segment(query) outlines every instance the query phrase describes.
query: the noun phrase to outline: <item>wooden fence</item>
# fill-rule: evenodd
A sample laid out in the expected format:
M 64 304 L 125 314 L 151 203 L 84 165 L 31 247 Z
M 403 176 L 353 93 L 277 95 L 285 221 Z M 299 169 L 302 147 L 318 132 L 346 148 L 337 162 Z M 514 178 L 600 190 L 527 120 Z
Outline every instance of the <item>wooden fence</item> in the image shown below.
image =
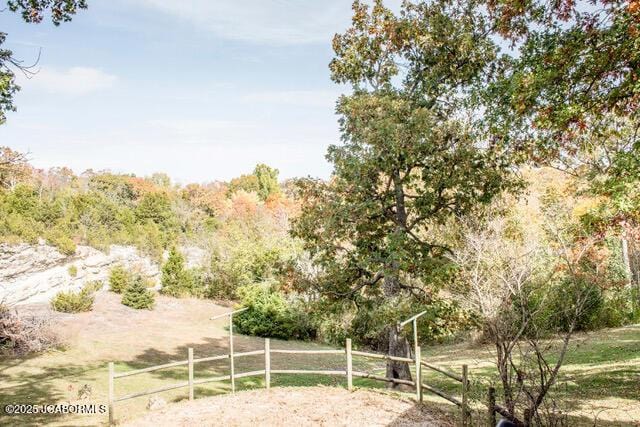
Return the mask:
M 461 410 L 461 418 L 463 427 L 469 425 L 470 418 L 467 399 L 468 389 L 468 373 L 467 366 L 463 365 L 461 375 L 455 374 L 421 360 L 419 346 L 415 350 L 415 358 L 400 357 L 352 350 L 351 339 L 346 339 L 345 350 L 296 350 L 270 349 L 270 341 L 267 337 L 264 341 L 264 349 L 246 352 L 234 353 L 232 345 L 228 354 L 208 357 L 194 358 L 193 349 L 189 348 L 187 354 L 188 359 L 131 371 L 115 372 L 114 363 L 109 362 L 108 396 L 109 424 L 113 426 L 115 419 L 114 403 L 121 401 L 181 388 L 188 387 L 188 394 L 189 400 L 194 400 L 194 386 L 212 382 L 230 380 L 232 392 L 235 393 L 235 379 L 254 376 L 264 376 L 266 389 L 271 388 L 271 374 L 313 374 L 346 376 L 348 390 L 353 390 L 353 377 L 364 378 L 413 386 L 416 390 L 416 401 L 423 402 L 423 390 L 427 390 L 457 405 Z M 117 379 L 184 365 L 188 366 L 188 373 L 187 380 L 151 390 L 138 392 L 116 397 L 115 392 L 115 380 Z M 271 369 L 271 354 L 337 355 L 341 354 L 346 356 L 346 370 L 315 370 Z M 410 363 L 415 366 L 415 381 L 392 378 L 353 370 L 353 356 L 397 361 Z M 422 375 L 422 368 L 431 369 L 461 383 L 461 398 L 459 399 L 423 382 Z M 229 359 L 229 375 L 224 375 L 198 379 L 194 379 L 194 364 L 206 362 Z M 264 354 L 264 369 L 255 371 L 236 373 L 233 359 Z

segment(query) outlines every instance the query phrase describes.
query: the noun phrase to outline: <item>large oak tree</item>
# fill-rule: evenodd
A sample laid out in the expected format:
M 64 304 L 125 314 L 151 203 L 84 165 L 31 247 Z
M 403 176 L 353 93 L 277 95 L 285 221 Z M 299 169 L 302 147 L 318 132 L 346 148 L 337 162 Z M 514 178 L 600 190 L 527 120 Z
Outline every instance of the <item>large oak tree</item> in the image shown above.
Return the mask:
M 326 300 L 341 304 L 348 300 L 364 310 L 401 307 L 407 300 L 427 304 L 437 293 L 437 288 L 449 270 L 446 241 L 437 234 L 437 228 L 492 201 L 494 197 L 513 184 L 508 160 L 490 147 L 472 125 L 475 115 L 471 94 L 475 85 L 482 83 L 488 66 L 494 61 L 497 49 L 489 37 L 489 29 L 475 2 L 438 1 L 403 4 L 400 14 L 395 15 L 378 0 L 370 7 L 360 1 L 353 3 L 353 23 L 345 33 L 336 36 L 333 43 L 335 57 L 330 65 L 333 81 L 350 85 L 351 93 L 340 98 L 338 106 L 343 143 L 329 147 L 327 158 L 335 168 L 330 182 L 302 180 L 303 213 L 294 225 L 294 234 L 302 238 L 320 269 L 318 285 Z M 385 331 L 386 348 L 391 355 L 406 356 L 410 354 L 409 343 L 395 323 L 401 318 L 391 319 Z M 387 377 L 405 379 L 411 378 L 407 363 L 388 362 Z

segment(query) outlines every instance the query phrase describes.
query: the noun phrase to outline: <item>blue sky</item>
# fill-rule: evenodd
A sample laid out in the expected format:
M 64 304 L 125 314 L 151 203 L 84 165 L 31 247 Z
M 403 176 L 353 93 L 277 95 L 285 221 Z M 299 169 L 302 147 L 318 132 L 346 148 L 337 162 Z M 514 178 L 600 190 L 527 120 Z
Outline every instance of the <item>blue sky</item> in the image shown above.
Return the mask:
M 223 180 L 251 171 L 256 162 L 264 162 L 279 169 L 283 178 L 308 175 L 327 178 L 332 168 L 323 157 L 328 145 L 339 141 L 337 118 L 334 113 L 335 100 L 344 89 L 330 82 L 328 64 L 332 57 L 331 40 L 334 33 L 344 31 L 351 19 L 350 0 L 89 0 L 89 10 L 80 12 L 72 22 L 56 27 L 47 22 L 37 25 L 23 23 L 19 17 L 6 11 L 0 13 L 0 29 L 8 34 L 6 46 L 27 63 L 34 60 L 42 49 L 38 74 L 29 80 L 21 78 L 22 91 L 16 96 L 17 113 L 10 113 L 7 124 L 0 126 L 0 144 L 30 153 L 33 164 L 39 167 L 70 166 L 78 173 L 90 167 L 146 175 L 160 170 L 182 183 Z

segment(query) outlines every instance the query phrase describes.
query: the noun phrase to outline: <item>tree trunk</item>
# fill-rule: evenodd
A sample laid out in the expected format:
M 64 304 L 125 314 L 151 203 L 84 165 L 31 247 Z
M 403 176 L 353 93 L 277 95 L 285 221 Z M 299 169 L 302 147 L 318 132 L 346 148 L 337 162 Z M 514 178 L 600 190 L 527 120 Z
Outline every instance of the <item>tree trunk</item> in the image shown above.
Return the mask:
M 626 237 L 622 237 L 621 241 L 622 253 L 622 257 L 624 268 L 625 279 L 627 280 L 627 284 L 631 287 L 632 279 L 632 275 L 631 264 L 629 254 L 628 241 Z
M 392 176 L 394 185 L 395 205 L 396 210 L 395 215 L 395 234 L 401 234 L 406 232 L 407 222 L 407 216 L 405 204 L 405 197 L 401 177 L 399 171 L 393 171 Z M 396 324 L 388 326 L 388 354 L 393 356 L 404 357 L 410 357 L 411 353 L 411 348 L 408 340 L 401 335 L 399 326 Z M 386 298 L 392 299 L 400 294 L 400 269 L 397 261 L 393 261 L 388 264 L 383 286 L 383 291 Z M 386 375 L 389 378 L 393 378 L 407 380 L 412 380 L 411 374 L 408 363 L 388 360 L 387 362 Z M 409 388 L 408 386 L 393 383 L 389 383 L 389 388 Z
M 389 326 L 388 340 L 389 349 L 387 354 L 400 357 L 410 357 L 410 344 L 408 340 L 401 336 L 399 328 L 397 325 Z M 389 378 L 394 378 L 406 380 L 412 380 L 410 369 L 408 363 L 388 360 L 386 367 L 386 376 Z M 389 388 L 398 388 L 409 389 L 409 386 L 392 383 L 388 383 Z
M 388 325 L 388 354 L 393 356 L 404 357 L 411 357 L 410 342 L 401 335 L 399 324 Z M 388 360 L 386 367 L 386 377 L 407 380 L 412 380 L 410 369 L 408 363 Z M 398 279 L 392 275 L 386 275 L 383 286 L 384 296 L 391 298 L 397 296 L 399 292 Z M 388 388 L 405 389 L 411 388 L 409 386 L 393 383 L 388 383 Z

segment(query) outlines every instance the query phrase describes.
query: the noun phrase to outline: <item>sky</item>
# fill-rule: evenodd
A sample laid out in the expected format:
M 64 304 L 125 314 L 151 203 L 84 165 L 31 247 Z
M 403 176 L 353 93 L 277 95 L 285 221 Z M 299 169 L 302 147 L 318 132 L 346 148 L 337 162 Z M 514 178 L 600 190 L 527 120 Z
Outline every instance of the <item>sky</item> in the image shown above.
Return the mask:
M 324 159 L 327 147 L 340 141 L 335 105 L 338 96 L 348 90 L 331 82 L 328 67 L 332 57 L 331 42 L 333 35 L 348 28 L 351 15 L 351 0 L 89 0 L 89 8 L 57 28 L 49 22 L 28 25 L 10 11 L 0 12 L 0 31 L 8 33 L 6 46 L 27 65 L 37 60 L 38 73 L 29 79 L 20 76 L 21 90 L 14 99 L 19 112 L 9 113 L 7 123 L 0 127 L 0 144 L 27 153 L 35 167 L 69 166 L 78 174 L 87 169 L 132 173 L 141 176 L 164 171 L 179 183 L 225 180 L 251 171 L 258 162 L 278 168 L 282 179 L 300 176 L 329 177 L 332 166 Z

